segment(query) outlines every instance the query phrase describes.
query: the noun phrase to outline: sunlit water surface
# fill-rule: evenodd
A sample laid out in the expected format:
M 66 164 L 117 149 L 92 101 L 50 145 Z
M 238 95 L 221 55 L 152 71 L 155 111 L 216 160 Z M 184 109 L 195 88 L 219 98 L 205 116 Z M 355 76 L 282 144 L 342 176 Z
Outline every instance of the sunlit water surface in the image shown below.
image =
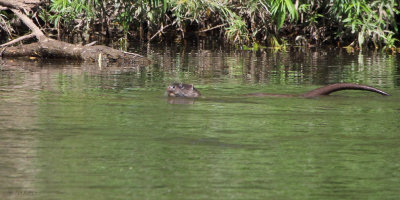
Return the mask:
M 99 67 L 94 64 L 79 64 L 64 60 L 33 61 L 1 60 L 0 69 L 0 199 L 274 199 L 278 200 L 299 199 L 398 199 L 400 195 L 400 63 L 400 56 L 378 53 L 349 53 L 342 50 L 292 50 L 288 52 L 258 51 L 240 51 L 223 47 L 198 47 L 172 46 L 147 48 L 139 46 L 131 51 L 147 55 L 153 63 L 146 67 L 124 66 Z M 330 83 L 351 82 L 371 85 L 389 92 L 393 96 L 385 97 L 373 93 L 358 91 L 337 92 L 331 96 L 311 99 L 268 97 L 246 97 L 240 95 L 255 92 L 298 94 Z M 165 87 L 172 82 L 194 83 L 204 96 L 195 100 L 168 99 L 164 94 Z

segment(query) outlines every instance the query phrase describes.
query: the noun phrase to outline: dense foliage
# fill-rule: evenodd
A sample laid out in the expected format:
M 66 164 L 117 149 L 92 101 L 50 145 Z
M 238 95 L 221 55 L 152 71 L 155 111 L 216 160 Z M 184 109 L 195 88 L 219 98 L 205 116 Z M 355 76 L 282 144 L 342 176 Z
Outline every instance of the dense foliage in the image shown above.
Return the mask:
M 319 0 L 313 1 L 297 0 L 160 0 L 68 0 L 53 0 L 40 12 L 40 17 L 43 21 L 45 28 L 55 28 L 60 36 L 64 35 L 79 34 L 86 41 L 90 35 L 100 35 L 127 40 L 134 39 L 147 41 L 160 40 L 179 40 L 183 38 L 212 36 L 223 38 L 228 42 L 239 44 L 254 44 L 259 43 L 264 45 L 275 46 L 288 43 L 302 45 L 317 45 L 332 44 L 342 46 L 350 46 L 360 48 L 394 48 L 398 41 L 399 34 L 398 29 L 400 17 L 399 1 L 395 0 Z

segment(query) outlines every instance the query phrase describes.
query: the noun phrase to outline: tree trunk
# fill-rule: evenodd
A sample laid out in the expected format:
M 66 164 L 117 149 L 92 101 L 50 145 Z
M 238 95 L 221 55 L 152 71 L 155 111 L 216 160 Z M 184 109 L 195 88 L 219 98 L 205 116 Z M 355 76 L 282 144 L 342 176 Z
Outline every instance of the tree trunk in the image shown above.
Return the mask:
M 0 5 L 9 8 L 14 14 L 20 18 L 25 25 L 27 25 L 38 40 L 38 42 L 14 47 L 6 47 L 2 50 L 2 54 L 0 56 L 7 57 L 26 57 L 59 58 L 66 58 L 82 60 L 84 61 L 115 62 L 123 64 L 148 65 L 151 62 L 146 58 L 140 55 L 132 53 L 120 51 L 103 45 L 85 46 L 72 44 L 48 38 L 32 20 L 20 11 L 25 8 L 18 6 L 21 4 L 10 4 L 8 0 L 0 0 Z

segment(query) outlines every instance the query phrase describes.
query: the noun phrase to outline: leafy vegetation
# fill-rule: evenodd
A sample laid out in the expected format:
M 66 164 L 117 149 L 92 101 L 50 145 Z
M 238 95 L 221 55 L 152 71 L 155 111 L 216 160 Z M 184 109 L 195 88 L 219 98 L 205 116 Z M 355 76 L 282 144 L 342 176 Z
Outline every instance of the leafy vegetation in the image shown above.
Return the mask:
M 80 34 L 83 40 L 89 40 L 88 36 L 99 35 L 110 37 L 120 41 L 137 40 L 147 41 L 164 40 L 172 41 L 195 37 L 216 37 L 223 38 L 227 42 L 251 45 L 257 42 L 262 45 L 277 46 L 296 43 L 309 46 L 330 44 L 355 48 L 374 48 L 395 49 L 399 42 L 398 21 L 400 17 L 399 2 L 395 0 L 339 0 L 335 1 L 277 0 L 250 0 L 246 1 L 236 0 L 120 0 L 109 1 L 88 0 L 51 0 L 51 2 L 42 9 L 40 16 L 45 28 L 58 30 L 59 38 L 63 35 Z
M 356 37 L 356 39 L 360 48 L 372 42 L 376 48 L 384 44 L 388 47 L 394 47 L 394 43 L 398 40 L 393 38 L 395 32 L 399 32 L 395 18 L 399 14 L 399 10 L 397 10 L 398 4 L 395 0 L 377 0 L 373 1 L 359 0 L 338 0 L 329 10 L 332 16 L 337 16 L 333 19 L 338 22 L 342 30 L 336 33 L 337 36 L 344 35 L 349 35 L 350 37 Z

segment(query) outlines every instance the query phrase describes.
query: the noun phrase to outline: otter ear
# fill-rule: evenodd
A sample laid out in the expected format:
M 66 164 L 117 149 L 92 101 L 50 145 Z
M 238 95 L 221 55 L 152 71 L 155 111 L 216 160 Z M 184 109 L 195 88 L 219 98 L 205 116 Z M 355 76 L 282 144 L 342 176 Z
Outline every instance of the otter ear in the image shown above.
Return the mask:
M 192 84 L 190 84 L 190 89 L 193 90 L 194 89 L 194 85 Z

